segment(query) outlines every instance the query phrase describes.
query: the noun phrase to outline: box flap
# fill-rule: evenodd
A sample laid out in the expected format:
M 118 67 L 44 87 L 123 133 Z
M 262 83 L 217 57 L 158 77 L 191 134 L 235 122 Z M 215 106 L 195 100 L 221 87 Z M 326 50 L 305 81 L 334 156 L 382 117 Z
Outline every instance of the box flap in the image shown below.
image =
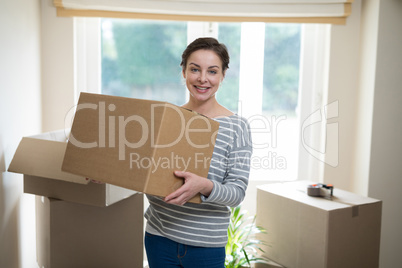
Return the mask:
M 46 140 L 50 141 L 61 142 L 67 143 L 67 137 L 69 136 L 70 130 L 71 129 L 62 129 L 60 130 L 42 133 L 36 135 L 28 136 L 31 138 L 42 140 Z
M 335 186 L 334 188 L 332 200 L 327 199 L 322 197 L 313 197 L 307 195 L 307 186 L 317 182 L 307 181 L 293 181 L 295 182 L 290 182 L 269 184 L 258 186 L 259 189 L 293 200 L 328 211 L 345 208 L 346 207 L 356 206 L 370 203 L 381 202 L 380 200 L 362 196 L 339 189 Z
M 8 169 L 8 171 L 23 174 L 48 178 L 83 184 L 89 183 L 86 179 L 81 176 L 74 175 L 66 172 L 61 171 L 61 167 L 67 143 L 58 141 L 41 139 L 30 137 L 23 137 L 16 151 Z M 44 136 L 35 136 L 39 138 Z

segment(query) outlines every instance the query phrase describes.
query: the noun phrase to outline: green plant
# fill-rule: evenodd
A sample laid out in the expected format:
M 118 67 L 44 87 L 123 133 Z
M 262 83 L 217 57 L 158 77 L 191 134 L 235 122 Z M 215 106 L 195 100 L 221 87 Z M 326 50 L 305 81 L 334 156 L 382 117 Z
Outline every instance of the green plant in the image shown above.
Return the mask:
M 262 227 L 256 226 L 255 221 L 256 217 L 248 217 L 248 212 L 241 209 L 241 205 L 235 208 L 231 208 L 231 217 L 228 229 L 228 242 L 226 246 L 226 254 L 225 267 L 228 268 L 251 267 L 251 263 L 267 263 L 267 259 L 258 255 L 264 252 L 261 248 L 261 245 L 266 245 L 265 242 L 256 238 L 256 234 L 267 233 Z

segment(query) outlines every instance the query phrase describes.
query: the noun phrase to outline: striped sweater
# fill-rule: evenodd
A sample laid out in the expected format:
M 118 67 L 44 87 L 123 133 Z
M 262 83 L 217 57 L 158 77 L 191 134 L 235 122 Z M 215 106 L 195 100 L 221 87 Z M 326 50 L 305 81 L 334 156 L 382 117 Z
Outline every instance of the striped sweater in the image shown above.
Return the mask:
M 153 234 L 164 236 L 172 240 L 180 243 L 194 246 L 209 247 L 224 247 L 227 242 L 227 230 L 230 218 L 230 211 L 229 207 L 234 207 L 238 205 L 243 201 L 247 187 L 250 168 L 250 160 L 252 152 L 252 148 L 251 135 L 248 123 L 245 119 L 237 115 L 233 115 L 228 117 L 215 118 L 220 124 L 213 153 L 209 170 L 208 177 L 213 183 L 213 189 L 209 197 L 201 196 L 202 204 L 187 203 L 183 206 L 168 204 L 158 197 L 147 195 L 150 204 L 145 214 L 147 221 L 146 231 Z

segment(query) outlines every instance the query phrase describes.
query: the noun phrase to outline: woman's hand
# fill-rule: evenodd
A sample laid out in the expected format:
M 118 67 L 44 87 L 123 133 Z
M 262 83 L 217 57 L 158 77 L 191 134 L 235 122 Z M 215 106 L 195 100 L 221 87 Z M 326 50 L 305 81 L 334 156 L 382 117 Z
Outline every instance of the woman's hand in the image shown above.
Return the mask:
M 86 180 L 90 180 L 90 182 L 98 184 L 105 184 L 103 182 L 91 179 L 87 178 L 86 179 Z
M 171 204 L 183 205 L 187 202 L 193 197 L 197 194 L 200 193 L 205 196 L 208 196 L 212 192 L 213 184 L 209 179 L 202 177 L 190 172 L 179 171 L 175 171 L 174 174 L 178 177 L 184 178 L 184 184 L 178 189 L 174 192 L 165 197 L 164 201 Z

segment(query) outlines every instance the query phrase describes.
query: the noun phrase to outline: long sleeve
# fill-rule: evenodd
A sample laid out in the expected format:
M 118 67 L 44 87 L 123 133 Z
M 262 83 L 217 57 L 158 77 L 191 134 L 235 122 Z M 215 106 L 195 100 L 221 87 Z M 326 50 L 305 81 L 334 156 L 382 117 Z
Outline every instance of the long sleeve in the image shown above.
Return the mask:
M 250 169 L 250 161 L 252 153 L 252 145 L 250 129 L 248 123 L 244 118 L 237 116 L 233 116 L 219 120 L 220 124 L 220 129 L 217 137 L 208 177 L 215 184 L 209 197 L 202 197 L 204 202 L 214 203 L 227 206 L 234 207 L 238 205 L 243 201 L 247 187 Z

